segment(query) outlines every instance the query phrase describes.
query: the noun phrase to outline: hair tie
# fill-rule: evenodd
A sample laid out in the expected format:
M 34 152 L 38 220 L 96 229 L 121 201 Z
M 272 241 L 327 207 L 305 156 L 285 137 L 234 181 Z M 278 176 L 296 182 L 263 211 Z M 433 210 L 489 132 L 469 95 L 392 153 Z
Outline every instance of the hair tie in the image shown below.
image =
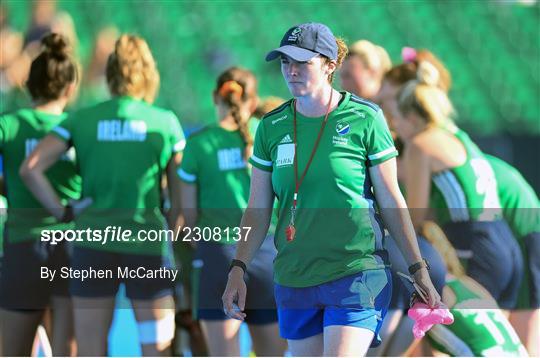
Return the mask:
M 243 93 L 243 88 L 238 82 L 233 80 L 230 80 L 223 83 L 218 92 L 219 94 L 222 98 L 226 98 L 229 93 L 232 93 L 236 98 L 240 99 Z
M 417 57 L 417 53 L 415 49 L 411 47 L 403 47 L 401 53 L 402 60 L 406 63 L 414 62 L 415 61 Z

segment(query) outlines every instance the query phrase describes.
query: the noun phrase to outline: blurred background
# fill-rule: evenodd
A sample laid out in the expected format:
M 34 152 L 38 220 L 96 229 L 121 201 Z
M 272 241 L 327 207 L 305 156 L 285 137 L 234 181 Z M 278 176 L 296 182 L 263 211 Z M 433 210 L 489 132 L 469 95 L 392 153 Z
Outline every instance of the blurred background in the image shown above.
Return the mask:
M 43 34 L 51 30 L 63 32 L 76 44 L 77 53 L 83 65 L 83 78 L 78 99 L 69 109 L 88 105 L 108 97 L 104 76 L 105 63 L 118 34 L 122 32 L 136 33 L 146 38 L 157 60 L 161 76 L 161 87 L 157 105 L 172 109 L 179 117 L 186 132 L 216 120 L 210 96 L 218 73 L 233 64 L 250 68 L 258 76 L 261 96 L 277 95 L 288 99 L 289 95 L 277 62 L 267 63 L 263 59 L 267 51 L 277 46 L 283 33 L 294 24 L 311 21 L 323 22 L 349 43 L 363 38 L 386 48 L 395 64 L 400 62 L 401 47 L 427 48 L 439 57 L 450 70 L 453 80 L 450 94 L 459 114 L 458 125 L 465 129 L 486 152 L 497 155 L 515 165 L 533 185 L 540 192 L 540 167 L 537 163 L 540 149 L 540 8 L 537 1 L 236 1 L 136 1 L 132 0 L 94 1 L 87 0 L 41 1 L 3 0 L 0 6 L 1 45 L 0 66 L 0 113 L 28 105 L 29 99 L 23 87 L 33 47 Z

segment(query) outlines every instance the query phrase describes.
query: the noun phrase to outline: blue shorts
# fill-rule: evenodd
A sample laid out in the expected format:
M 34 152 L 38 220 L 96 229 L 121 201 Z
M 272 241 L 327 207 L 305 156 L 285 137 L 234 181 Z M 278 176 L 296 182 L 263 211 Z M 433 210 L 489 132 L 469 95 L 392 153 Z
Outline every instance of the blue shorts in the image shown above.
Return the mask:
M 112 270 L 112 278 L 88 278 L 84 280 L 75 277 L 70 280 L 70 291 L 73 296 L 88 298 L 114 297 L 117 293 L 120 283 L 124 283 L 126 287 L 126 296 L 131 299 L 140 300 L 153 300 L 174 294 L 174 282 L 168 277 L 146 278 L 124 278 L 118 274 L 118 269 L 136 270 L 141 267 L 145 270 L 174 269 L 174 263 L 166 256 L 157 256 L 119 253 L 85 248 L 75 247 L 73 252 L 71 269 L 76 270 L 87 270 L 91 268 L 95 270 Z M 180 272 L 175 278 L 179 278 Z
M 57 245 L 51 245 L 47 242 L 43 242 L 38 239 L 23 242 L 11 243 L 6 236 L 4 243 L 4 254 L 0 277 L 0 307 L 9 310 L 42 310 L 48 306 L 51 296 L 69 296 L 69 283 L 68 279 L 57 278 L 52 281 L 41 277 L 41 270 L 43 266 L 53 270 L 59 270 L 62 266 L 69 266 L 70 247 L 69 243 L 63 242 Z
M 224 244 L 213 242 L 198 242 L 195 257 L 203 261 L 199 282 L 198 301 L 198 318 L 204 320 L 223 320 L 228 319 L 223 310 L 222 296 L 227 282 L 230 262 L 235 257 L 236 245 Z M 273 291 L 273 261 L 276 255 L 276 251 L 273 241 L 273 237 L 269 236 L 265 240 L 249 265 L 245 277 L 247 289 L 246 305 L 245 309 L 246 317 L 245 321 L 249 324 L 269 324 L 278 321 Z
M 391 295 L 391 275 L 389 269 L 378 269 L 376 270 L 368 270 L 315 286 L 302 288 L 287 287 L 275 283 L 275 295 L 278 312 L 280 335 L 286 339 L 296 340 L 303 339 L 322 333 L 327 326 L 350 326 L 364 328 L 374 332 L 375 336 L 371 344 L 372 348 L 378 346 L 381 342 L 379 331 L 387 311 Z

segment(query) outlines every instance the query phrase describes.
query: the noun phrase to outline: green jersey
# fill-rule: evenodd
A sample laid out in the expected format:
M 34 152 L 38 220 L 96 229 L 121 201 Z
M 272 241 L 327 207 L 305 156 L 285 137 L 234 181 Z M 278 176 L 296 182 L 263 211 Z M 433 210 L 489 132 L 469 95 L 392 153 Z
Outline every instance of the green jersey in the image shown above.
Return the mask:
M 239 227 L 243 211 L 247 206 L 249 196 L 250 176 L 244 154 L 245 144 L 239 131 L 229 131 L 216 124 L 207 127 L 189 137 L 186 144 L 181 166 L 177 173 L 184 182 L 197 184 L 198 218 L 196 225 L 200 228 L 223 228 L 220 243 L 237 243 L 231 239 L 236 236 L 234 228 Z
M 479 294 L 474 292 L 457 278 L 446 282 L 456 298 L 456 303 L 450 310 L 454 317 L 454 324 L 444 327 L 451 333 L 447 335 L 444 331 L 436 330 L 428 332 L 428 336 L 434 347 L 443 352 L 455 356 L 453 350 L 457 344 L 449 344 L 454 337 L 465 343 L 474 356 L 528 356 L 526 351 L 515 331 L 499 308 L 488 309 L 492 302 L 486 300 Z
M 39 239 L 42 230 L 46 229 L 55 230 L 64 230 L 72 228 L 72 224 L 59 224 L 41 205 L 26 187 L 19 175 L 19 168 L 26 157 L 30 154 L 41 139 L 51 131 L 66 116 L 62 115 L 54 115 L 31 109 L 23 109 L 11 114 L 1 115 L 0 120 L 0 150 L 3 155 L 5 189 L 9 210 L 6 225 L 9 242 L 19 242 Z M 81 183 L 80 177 L 76 174 L 75 153 L 72 149 L 62 156 L 60 160 L 47 171 L 46 175 L 52 186 L 64 205 L 71 199 L 78 199 L 80 195 Z
M 77 229 L 103 230 L 109 226 L 115 226 L 125 230 L 131 230 L 132 236 L 126 237 L 129 242 L 114 241 L 106 243 L 88 241 L 76 242 L 76 244 L 91 248 L 117 252 L 156 255 L 162 253 L 166 246 L 166 241 L 137 241 L 137 234 L 142 231 L 165 229 L 165 222 L 161 212 L 161 193 L 160 186 L 162 175 L 174 152 L 182 151 L 185 144 L 183 133 L 177 118 L 172 112 L 161 109 L 130 97 L 118 97 L 94 106 L 76 111 L 57 127 L 53 130 L 54 134 L 74 147 L 78 156 L 80 172 L 83 179 L 82 196 L 93 198 L 93 204 L 76 219 Z
M 535 191 L 517 170 L 509 164 L 498 158 L 486 154 L 486 159 L 488 160 L 494 171 L 497 182 L 498 193 L 502 208 L 504 218 L 508 223 L 516 238 L 520 239 L 529 234 L 535 232 L 540 232 L 540 203 Z
M 294 105 L 292 99 L 264 116 L 257 130 L 251 164 L 259 169 L 272 172 L 272 186 L 279 203 L 279 217 L 276 230 L 275 241 L 278 254 L 275 260 L 274 279 L 279 284 L 292 287 L 308 287 L 330 281 L 368 269 L 383 268 L 384 264 L 374 252 L 382 248 L 382 232 L 374 217 L 374 201 L 368 169 L 396 156 L 397 152 L 382 112 L 377 106 L 344 91 L 339 105 L 330 113 L 315 156 L 298 192 L 297 211 L 295 219 L 296 238 L 288 243 L 285 231 L 291 220 L 290 210 L 295 189 L 294 159 L 296 147 L 299 177 L 308 162 L 324 117 L 310 118 L 297 113 L 297 145 L 293 144 L 294 134 L 293 125 Z
M 481 151 L 472 141 L 466 133 L 458 128 L 449 129 L 463 145 L 466 151 L 467 158 L 464 164 L 432 175 L 432 185 L 430 201 L 430 207 L 434 209 L 439 224 L 444 224 L 448 222 L 485 221 L 491 221 L 502 218 L 501 207 L 497 191 L 497 184 L 493 170 Z

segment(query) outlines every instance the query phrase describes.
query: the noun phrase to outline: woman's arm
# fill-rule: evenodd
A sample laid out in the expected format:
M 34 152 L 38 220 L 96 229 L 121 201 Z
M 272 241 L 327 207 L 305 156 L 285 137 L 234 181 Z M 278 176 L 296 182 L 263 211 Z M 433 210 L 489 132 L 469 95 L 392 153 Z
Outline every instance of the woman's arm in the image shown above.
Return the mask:
M 181 193 L 180 200 L 180 204 L 182 209 L 183 223 L 184 226 L 191 228 L 195 227 L 198 219 L 198 213 L 197 192 L 198 188 L 196 183 L 189 183 L 182 181 L 180 183 L 180 189 Z M 190 242 L 194 244 L 194 240 Z
M 183 224 L 181 218 L 181 189 L 180 191 L 181 182 L 178 176 L 177 171 L 182 159 L 182 153 L 174 153 L 166 167 L 167 186 L 170 203 L 170 209 L 167 215 L 167 219 L 169 224 L 169 228 L 176 231 Z
M 250 195 L 248 206 L 242 218 L 240 227 L 250 227 L 249 236 L 243 236 L 241 240 L 238 244 L 235 258 L 249 265 L 256 252 L 262 244 L 268 232 L 272 210 L 272 205 L 274 197 L 271 181 L 271 173 L 253 167 L 251 180 Z M 232 318 L 243 320 L 245 316 L 244 312 L 233 311 L 233 304 L 236 300 L 241 311 L 245 309 L 246 287 L 243 277 L 244 275 L 242 268 L 234 266 L 230 271 L 226 289 L 222 297 L 223 302 L 226 313 Z M 243 234 L 248 231 L 242 230 Z
M 27 157 L 20 167 L 19 174 L 21 178 L 29 189 L 40 203 L 58 220 L 62 220 L 65 210 L 56 192 L 45 175 L 45 172 L 60 159 L 61 155 L 68 149 L 67 143 L 52 135 L 47 135 L 36 147 L 34 151 Z
M 419 230 L 427 215 L 429 204 L 429 198 L 431 187 L 431 170 L 429 157 L 425 152 L 417 141 L 412 141 L 405 149 L 404 166 L 408 175 L 406 176 L 405 185 L 407 196 L 407 204 L 410 209 L 410 215 L 414 228 Z
M 369 169 L 374 189 L 374 193 L 385 224 L 392 237 L 395 241 L 409 266 L 422 260 L 415 233 L 404 198 L 401 193 L 397 182 L 396 167 L 396 159 L 391 159 Z M 415 282 L 426 292 L 429 306 L 434 306 L 440 302 L 440 297 L 433 286 L 426 269 L 422 268 L 414 273 Z

